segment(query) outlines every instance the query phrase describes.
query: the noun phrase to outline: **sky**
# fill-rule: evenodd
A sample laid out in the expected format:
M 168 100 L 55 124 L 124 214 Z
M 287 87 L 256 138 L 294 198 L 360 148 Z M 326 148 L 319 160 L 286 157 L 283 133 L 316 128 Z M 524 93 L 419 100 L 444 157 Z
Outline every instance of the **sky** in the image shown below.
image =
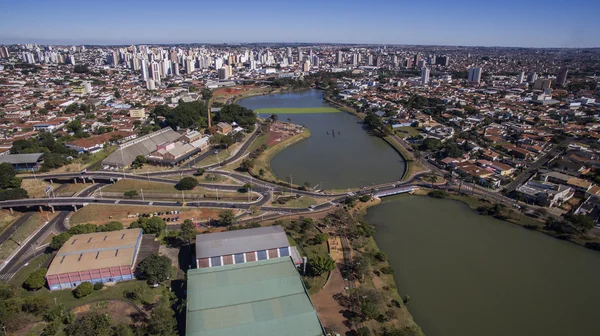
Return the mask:
M 106 0 L 100 1 L 74 0 L 0 0 L 0 44 L 25 43 L 56 44 L 132 44 L 284 42 L 391 44 L 540 47 L 600 47 L 600 20 L 596 17 L 600 9 L 599 0 L 454 0 L 407 1 L 403 0 L 304 0 L 300 1 L 248 0 L 211 1 L 203 0 L 158 1 L 154 0 Z

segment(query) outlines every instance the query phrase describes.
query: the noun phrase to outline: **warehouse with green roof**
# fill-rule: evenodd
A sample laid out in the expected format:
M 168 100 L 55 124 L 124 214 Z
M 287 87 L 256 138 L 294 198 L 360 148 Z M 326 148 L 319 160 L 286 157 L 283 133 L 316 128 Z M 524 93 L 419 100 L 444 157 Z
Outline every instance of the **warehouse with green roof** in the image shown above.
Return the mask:
M 291 258 L 277 258 L 241 264 L 224 265 L 220 267 L 193 269 L 188 272 L 187 310 L 186 317 L 186 336 L 232 336 L 236 335 L 255 336 L 273 335 L 310 336 L 325 335 L 324 330 L 320 322 L 300 276 Z

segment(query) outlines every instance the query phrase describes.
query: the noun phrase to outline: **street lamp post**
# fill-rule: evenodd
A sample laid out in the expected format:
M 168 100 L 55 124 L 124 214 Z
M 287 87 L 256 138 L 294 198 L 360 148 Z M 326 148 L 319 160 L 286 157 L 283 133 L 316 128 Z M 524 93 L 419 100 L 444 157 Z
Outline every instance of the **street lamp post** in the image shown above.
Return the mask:
M 143 189 L 140 189 L 141 193 L 142 201 L 144 201 L 144 198 Z

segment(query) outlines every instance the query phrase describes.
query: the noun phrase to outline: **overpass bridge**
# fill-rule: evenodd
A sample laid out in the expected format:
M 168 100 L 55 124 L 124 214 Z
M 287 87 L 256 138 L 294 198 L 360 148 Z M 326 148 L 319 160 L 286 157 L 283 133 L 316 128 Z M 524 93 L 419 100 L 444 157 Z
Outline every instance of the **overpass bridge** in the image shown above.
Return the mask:
M 405 187 L 395 188 L 379 191 L 374 194 L 374 197 L 380 198 L 383 197 L 395 195 L 397 194 L 408 193 L 418 189 L 420 188 L 416 186 L 411 186 L 409 187 Z

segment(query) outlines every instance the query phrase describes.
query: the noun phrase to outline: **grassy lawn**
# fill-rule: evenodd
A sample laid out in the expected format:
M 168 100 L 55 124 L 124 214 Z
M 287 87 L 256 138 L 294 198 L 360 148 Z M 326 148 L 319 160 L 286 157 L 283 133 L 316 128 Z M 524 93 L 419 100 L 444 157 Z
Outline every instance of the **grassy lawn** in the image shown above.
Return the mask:
M 42 180 L 36 179 L 23 179 L 22 182 L 21 187 L 27 191 L 30 198 L 41 198 L 46 196 L 45 191 L 46 187 L 50 185 L 50 183 Z
M 90 155 L 84 162 L 86 166 L 86 168 L 90 169 L 95 168 L 93 169 L 99 168 L 99 163 L 115 151 L 118 147 L 119 146 L 115 145 L 106 148 L 96 153 Z
M 151 198 L 159 196 L 164 197 L 163 195 L 155 195 L 158 194 L 172 194 L 173 197 L 178 198 L 182 195 L 182 191 L 176 189 L 173 184 L 164 183 L 139 180 L 121 179 L 121 180 L 102 189 L 103 192 L 110 192 L 123 193 L 130 190 L 135 190 L 140 194 L 137 198 L 141 198 L 141 192 L 140 189 L 142 189 L 145 197 Z M 200 187 L 196 187 L 195 189 L 183 191 L 183 193 L 186 197 L 200 194 L 209 197 L 216 197 L 216 191 L 212 189 L 208 189 Z M 246 198 L 246 194 L 242 194 L 234 191 L 219 191 L 219 198 L 244 199 Z
M 306 208 L 312 205 L 316 205 L 317 203 L 316 199 L 306 196 L 301 196 L 300 198 L 294 199 L 289 201 L 284 204 L 271 203 L 273 204 L 271 205 L 275 207 L 290 208 Z
M 21 296 L 43 296 L 50 297 L 52 301 L 56 298 L 56 302 L 64 304 L 66 308 L 71 309 L 78 306 L 83 305 L 96 300 L 106 300 L 118 298 L 124 298 L 124 292 L 131 290 L 136 287 L 138 283 L 145 283 L 145 281 L 133 280 L 116 283 L 115 285 L 106 286 L 101 290 L 92 292 L 91 294 L 83 298 L 78 299 L 73 296 L 72 291 L 68 289 L 55 291 L 51 292 L 45 287 L 37 291 L 33 292 L 22 290 Z M 145 299 L 152 302 L 154 295 L 159 295 L 162 288 L 158 287 L 159 288 L 148 288 Z
M 300 233 L 291 229 L 291 220 L 285 220 L 283 226 L 288 234 L 287 236 L 291 246 L 297 246 L 299 251 L 302 256 L 305 256 L 310 259 L 316 256 L 328 256 L 329 254 L 326 242 L 315 245 L 309 240 L 320 232 L 314 226 L 310 226 L 304 233 Z M 303 276 L 303 278 L 310 287 L 308 290 L 309 294 L 315 294 L 326 284 L 327 274 L 322 274 L 324 275 L 314 277 L 308 276 Z
M 399 136 L 403 138 L 416 136 L 420 134 L 421 133 L 419 129 L 419 128 L 414 127 L 410 126 L 404 126 L 406 127 L 401 127 L 394 129 L 394 130 L 398 135 Z
M 41 264 L 50 258 L 50 254 L 41 254 L 30 261 L 27 266 L 22 267 L 14 276 L 10 281 L 10 283 L 18 287 L 21 287 L 23 283 L 31 273 L 39 268 Z
M 290 146 L 309 137 L 311 132 L 307 129 L 306 129 L 301 133 L 293 136 L 285 140 L 270 147 L 262 153 L 259 157 L 254 160 L 254 166 L 252 169 L 252 175 L 257 176 L 260 169 L 264 169 L 265 174 L 260 178 L 267 181 L 281 181 L 275 175 L 272 171 L 270 167 L 270 161 L 276 154 Z
M 37 212 L 32 214 L 30 218 L 17 228 L 14 228 L 15 231 L 12 234 L 10 238 L 0 245 L 0 260 L 5 260 L 18 246 L 17 242 L 21 242 L 31 235 L 34 231 L 41 227 L 47 220 L 46 216 Z M 13 231 L 13 228 L 9 228 L 9 230 Z M 52 219 L 49 213 L 49 218 Z
M 103 192 L 125 192 L 131 190 L 135 190 L 139 191 L 141 189 L 147 190 L 149 192 L 159 192 L 168 193 L 181 192 L 175 189 L 173 184 L 164 183 L 139 180 L 126 179 L 122 179 L 114 183 L 107 186 L 102 189 Z
M 71 196 L 85 189 L 91 185 L 89 184 L 78 183 L 76 184 L 73 183 L 69 184 L 64 184 L 60 186 L 60 190 L 54 192 L 54 195 L 58 197 L 61 196 Z
M 415 174 L 419 172 L 425 170 L 418 161 L 415 161 L 413 155 L 405 148 L 392 137 L 391 136 L 387 136 L 383 138 L 385 140 L 401 154 L 404 158 L 406 162 L 406 172 L 404 175 L 404 180 Z
M 267 143 L 269 136 L 268 134 L 260 134 L 249 147 L 247 151 L 249 153 L 250 153 L 262 146 L 262 145 Z
M 303 114 L 324 113 L 337 113 L 342 111 L 336 108 L 332 107 L 310 107 L 308 108 L 267 108 L 255 109 L 254 111 L 259 114 Z
M 5 227 L 6 228 L 20 216 L 22 215 L 22 214 L 18 212 L 14 212 L 12 215 L 9 210 L 0 210 L 0 232 L 4 231 Z

